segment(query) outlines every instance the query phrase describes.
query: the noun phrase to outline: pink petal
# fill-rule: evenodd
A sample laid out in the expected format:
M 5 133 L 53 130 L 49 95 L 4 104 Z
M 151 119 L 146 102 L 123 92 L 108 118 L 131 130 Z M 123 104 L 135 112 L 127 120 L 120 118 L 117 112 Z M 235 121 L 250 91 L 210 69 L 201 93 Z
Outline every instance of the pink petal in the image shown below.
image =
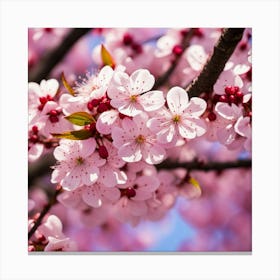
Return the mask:
M 122 122 L 122 126 L 126 135 L 129 135 L 129 138 L 132 139 L 133 139 L 138 136 L 139 132 L 137 127 L 134 121 L 128 118 L 124 118 Z
M 31 162 L 36 161 L 42 154 L 44 150 L 44 146 L 41 144 L 35 144 L 29 149 L 28 154 L 28 160 Z
M 129 93 L 130 85 L 129 77 L 126 73 L 120 72 L 116 72 L 113 77 L 112 82 L 112 83 L 108 88 L 107 92 L 108 96 L 112 99 L 122 99 L 128 97 L 129 97 Z
M 112 130 L 112 134 L 113 144 L 116 148 L 122 147 L 121 146 L 126 143 L 128 139 L 127 138 L 126 134 L 123 129 L 122 129 L 118 127 L 114 127 Z
M 28 82 L 28 93 L 29 95 L 32 94 L 34 98 L 37 97 L 42 97 L 43 95 L 43 94 L 39 85 L 40 84 L 38 84 L 34 82 L 30 82 L 29 84 Z
M 117 121 L 119 116 L 119 112 L 116 110 L 110 110 L 104 112 L 99 116 L 97 121 L 96 124 L 96 128 L 101 134 L 105 134 L 106 135 L 111 133 L 112 131 L 112 127 Z
M 142 201 L 138 201 L 130 200 L 128 201 L 129 205 L 129 209 L 130 213 L 134 216 L 142 216 L 146 214 L 148 209 L 147 210 L 147 205 Z
M 176 136 L 175 125 L 171 124 L 167 127 L 164 127 L 163 129 L 158 132 L 157 137 L 158 141 L 163 144 L 170 143 L 173 141 Z
M 45 223 L 44 223 L 39 227 L 39 231 L 47 238 L 50 236 L 54 236 L 58 238 L 59 237 L 63 237 L 62 228 L 62 224 L 58 217 L 54 215 L 50 215 Z
M 96 186 L 94 185 L 95 186 L 91 186 L 85 187 L 82 193 L 82 197 L 84 201 L 85 202 L 89 205 L 95 208 L 101 207 L 102 203 L 99 192 Z
M 196 133 L 195 129 L 190 121 L 184 120 L 184 122 L 178 124 L 178 126 L 179 134 L 184 138 L 188 139 L 192 139 L 196 137 Z
M 220 142 L 225 145 L 229 145 L 235 140 L 236 134 L 232 125 L 228 125 L 227 127 L 220 129 L 217 132 L 217 137 Z
M 150 90 L 153 86 L 155 82 L 155 79 L 153 75 L 152 76 L 148 70 L 140 69 L 132 73 L 131 77 L 130 75 L 131 85 L 131 92 L 136 95 Z
M 172 87 L 167 94 L 167 100 L 168 106 L 170 110 L 173 114 L 181 114 L 185 108 L 186 108 L 189 101 L 188 95 L 186 91 L 183 89 L 179 87 Z
M 120 147 L 118 154 L 124 161 L 129 162 L 136 162 L 141 160 L 142 156 L 140 146 L 135 143 L 127 143 Z
M 91 139 L 88 139 L 81 141 L 81 147 L 79 153 L 81 157 L 86 158 L 92 154 L 95 150 L 96 146 L 96 142 L 94 138 L 89 138 Z
M 188 48 L 186 53 L 186 57 L 192 69 L 196 71 L 200 71 L 204 65 L 207 59 L 207 55 L 202 45 L 193 45 Z
M 243 117 L 241 116 L 237 121 L 234 126 L 235 131 L 240 135 L 244 137 L 249 137 L 251 135 L 251 131 L 250 118 L 248 117 Z
M 73 169 L 70 173 L 69 171 L 63 180 L 62 180 L 61 184 L 64 189 L 69 190 L 73 190 L 78 187 L 81 183 L 81 181 L 80 174 L 79 174 Z
M 202 98 L 193 97 L 188 104 L 186 109 L 184 110 L 184 114 L 186 113 L 191 116 L 195 117 L 199 117 L 200 116 L 205 112 L 207 105 L 205 101 L 206 100 L 200 99 Z
M 149 164 L 157 164 L 163 161 L 165 157 L 166 153 L 164 149 L 160 145 L 156 145 L 150 146 L 152 145 L 146 145 L 142 152 L 143 156 L 143 159 Z
M 43 96 L 48 95 L 52 96 L 53 97 L 56 93 L 59 87 L 59 84 L 57 80 L 53 79 L 48 79 L 50 80 L 42 80 L 40 84 L 41 89 L 43 93 Z
M 161 91 L 151 91 L 144 94 L 139 97 L 139 102 L 147 112 L 158 110 L 160 108 L 165 104 L 165 100 Z
M 118 201 L 118 200 L 120 197 L 120 193 L 119 189 L 115 188 L 107 188 L 109 189 L 104 188 L 104 196 L 109 200 L 112 202 L 114 202 Z
M 143 112 L 142 106 L 138 103 L 137 102 L 133 102 L 129 101 L 130 102 L 127 102 L 121 106 L 118 107 L 119 112 L 125 115 L 133 117 Z

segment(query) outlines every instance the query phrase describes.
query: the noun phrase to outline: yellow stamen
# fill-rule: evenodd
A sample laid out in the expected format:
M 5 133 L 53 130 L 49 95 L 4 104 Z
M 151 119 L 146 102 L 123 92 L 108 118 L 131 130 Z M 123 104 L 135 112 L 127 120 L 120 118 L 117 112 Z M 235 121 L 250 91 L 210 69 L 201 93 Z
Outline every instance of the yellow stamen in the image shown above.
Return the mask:
M 176 115 L 172 117 L 174 118 L 172 119 L 174 123 L 179 123 L 181 119 L 180 115 Z
M 139 135 L 135 140 L 137 144 L 141 144 L 144 143 L 146 139 L 145 138 L 143 135 Z
M 130 96 L 130 101 L 133 103 L 137 102 L 137 95 L 134 95 Z
M 77 165 L 80 165 L 84 163 L 84 159 L 82 157 L 78 157 L 77 159 L 76 157 L 76 161 Z

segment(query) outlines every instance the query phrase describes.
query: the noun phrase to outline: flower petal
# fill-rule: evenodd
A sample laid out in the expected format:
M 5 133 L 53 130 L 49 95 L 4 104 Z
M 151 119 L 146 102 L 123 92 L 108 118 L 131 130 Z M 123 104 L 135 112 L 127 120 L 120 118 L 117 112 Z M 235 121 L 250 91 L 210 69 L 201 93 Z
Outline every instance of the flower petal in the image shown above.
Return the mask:
M 155 79 L 153 75 L 151 75 L 149 71 L 145 69 L 139 69 L 132 73 L 131 77 L 130 75 L 131 85 L 131 93 L 136 95 L 150 90 L 153 86 L 155 82 Z
M 168 106 L 170 110 L 173 114 L 181 114 L 187 106 L 189 101 L 188 95 L 186 91 L 182 88 L 178 87 L 172 87 L 167 94 L 167 100 Z
M 165 103 L 165 100 L 161 91 L 151 91 L 139 96 L 139 103 L 143 106 L 144 110 L 148 112 L 157 110 L 162 107 Z
M 118 152 L 119 155 L 124 161 L 129 162 L 136 162 L 141 160 L 142 156 L 140 146 L 135 143 L 127 143 L 120 147 L 120 148 Z
M 95 185 L 93 186 L 89 186 L 85 187 L 82 193 L 82 197 L 85 203 L 86 203 L 91 206 L 95 208 L 101 207 L 102 203 L 99 192 L 96 186 Z
M 206 101 L 201 98 L 194 97 L 190 99 L 190 101 L 187 106 L 185 110 L 184 111 L 184 115 L 185 113 L 188 114 L 190 116 L 194 117 L 198 117 L 202 115 L 205 111 L 207 106 Z

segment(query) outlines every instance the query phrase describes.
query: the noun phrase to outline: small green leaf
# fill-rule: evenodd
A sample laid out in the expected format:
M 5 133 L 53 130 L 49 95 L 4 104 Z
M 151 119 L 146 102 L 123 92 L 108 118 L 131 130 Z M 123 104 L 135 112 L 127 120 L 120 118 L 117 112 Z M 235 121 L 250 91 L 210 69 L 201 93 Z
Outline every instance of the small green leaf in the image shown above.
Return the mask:
M 82 130 L 69 131 L 59 134 L 53 134 L 51 135 L 57 138 L 60 138 L 72 140 L 84 140 L 90 138 L 92 136 L 92 132 L 88 130 L 84 129 L 80 129 Z
M 106 65 L 111 66 L 113 69 L 115 66 L 115 62 L 113 58 L 106 48 L 105 48 L 103 44 L 101 46 L 101 56 L 103 64 Z
M 77 112 L 65 117 L 68 121 L 75 125 L 82 126 L 84 126 L 90 124 L 95 121 L 93 117 L 93 116 L 86 112 Z
M 73 97 L 75 95 L 75 91 L 73 89 L 67 81 L 65 77 L 63 71 L 61 75 L 62 82 L 64 86 Z

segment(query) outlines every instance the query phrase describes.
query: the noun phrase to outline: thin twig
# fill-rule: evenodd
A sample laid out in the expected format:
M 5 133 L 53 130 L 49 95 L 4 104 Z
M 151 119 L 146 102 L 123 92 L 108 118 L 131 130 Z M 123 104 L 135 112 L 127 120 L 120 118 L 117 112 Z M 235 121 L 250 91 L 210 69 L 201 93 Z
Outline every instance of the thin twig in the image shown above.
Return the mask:
M 198 161 L 184 162 L 180 163 L 178 162 L 166 161 L 158 165 L 156 165 L 157 169 L 169 169 L 167 170 L 178 168 L 183 168 L 189 170 L 199 170 L 207 172 L 210 171 L 220 171 L 228 169 L 237 168 L 251 168 L 252 164 L 252 162 L 249 158 L 245 160 L 241 160 L 222 162 L 208 162 L 206 163 Z
M 52 70 L 64 57 L 78 40 L 92 29 L 90 28 L 76 28 L 69 32 L 69 33 L 64 39 L 62 43 L 58 45 L 55 49 L 52 50 L 43 57 L 34 68 L 30 71 L 28 80 L 30 81 L 39 83 L 42 79 L 47 78 L 47 77 Z
M 211 57 L 206 64 L 203 69 L 199 76 L 188 86 L 186 90 L 190 97 L 198 96 L 204 92 L 211 92 L 215 83 L 220 75 L 224 68 L 226 63 L 234 51 L 237 45 L 242 38 L 245 28 L 228 28 L 224 29 L 217 43 L 214 48 L 214 51 Z
M 56 199 L 57 195 L 60 193 L 61 189 L 62 188 L 57 188 L 54 194 L 50 198 L 48 204 L 46 205 L 45 206 L 39 216 L 37 220 L 36 218 L 34 225 L 33 226 L 28 233 L 28 241 L 31 238 L 37 229 L 41 224 L 43 219 L 45 216 L 49 211 L 54 204 L 56 204 L 57 200 Z
M 169 68 L 163 75 L 156 79 L 155 86 L 154 84 L 154 89 L 156 89 L 163 85 L 169 78 L 172 74 L 176 68 L 183 54 L 186 49 L 190 44 L 190 40 L 192 39 L 194 32 L 194 28 L 193 28 L 183 37 L 182 44 L 182 53 L 179 55 L 177 55 L 174 61 L 170 66 Z

